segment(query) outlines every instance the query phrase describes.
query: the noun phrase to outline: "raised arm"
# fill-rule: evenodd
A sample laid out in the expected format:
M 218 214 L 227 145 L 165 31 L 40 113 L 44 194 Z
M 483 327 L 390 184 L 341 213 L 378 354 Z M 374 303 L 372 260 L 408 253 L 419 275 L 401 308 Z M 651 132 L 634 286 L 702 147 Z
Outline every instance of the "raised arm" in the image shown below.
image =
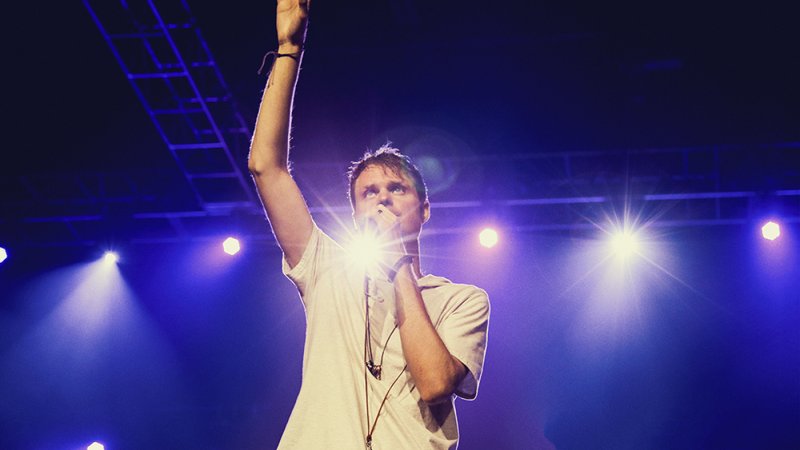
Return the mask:
M 254 179 L 259 195 L 276 238 L 289 264 L 293 267 L 299 262 L 309 240 L 313 225 L 308 208 L 296 183 L 290 174 L 288 160 L 292 103 L 301 62 L 311 0 L 277 0 L 276 23 L 279 54 L 293 56 L 276 56 L 261 102 L 251 145 L 248 167 Z

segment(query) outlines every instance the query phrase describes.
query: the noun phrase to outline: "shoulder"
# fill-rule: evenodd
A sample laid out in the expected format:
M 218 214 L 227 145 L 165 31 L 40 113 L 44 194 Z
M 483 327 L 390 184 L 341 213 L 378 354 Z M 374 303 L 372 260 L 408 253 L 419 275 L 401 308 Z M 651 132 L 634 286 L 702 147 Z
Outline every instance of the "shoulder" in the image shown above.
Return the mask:
M 455 283 L 445 278 L 432 275 L 426 275 L 419 280 L 419 284 L 423 292 L 430 291 L 430 295 L 447 304 L 451 308 L 455 309 L 465 307 L 489 310 L 490 306 L 488 293 L 484 290 L 474 285 L 461 283 Z

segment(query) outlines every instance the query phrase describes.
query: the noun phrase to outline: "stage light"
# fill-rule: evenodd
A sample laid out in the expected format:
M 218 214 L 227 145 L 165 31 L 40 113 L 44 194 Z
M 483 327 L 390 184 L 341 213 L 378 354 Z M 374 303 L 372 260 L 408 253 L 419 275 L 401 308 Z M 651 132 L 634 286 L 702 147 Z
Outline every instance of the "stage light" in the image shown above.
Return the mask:
M 104 450 L 104 445 L 98 442 L 93 442 L 93 443 L 88 446 L 87 445 L 87 450 Z
M 612 235 L 610 242 L 611 249 L 615 255 L 622 258 L 626 258 L 636 253 L 638 253 L 640 245 L 637 237 L 634 233 L 628 230 L 623 231 L 619 231 Z
M 224 252 L 230 255 L 234 255 L 240 251 L 240 243 L 237 239 L 232 237 L 228 237 L 223 243 Z
M 479 241 L 482 246 L 488 248 L 492 248 L 497 244 L 499 239 L 497 231 L 491 228 L 484 228 L 479 234 Z
M 780 235 L 780 228 L 779 224 L 773 221 L 767 221 L 761 228 L 762 236 L 766 239 L 772 241 L 776 240 Z
M 113 264 L 118 262 L 119 258 L 118 254 L 116 252 L 110 251 L 106 251 L 104 254 L 103 259 L 106 264 Z
M 7 252 L 5 248 L 0 247 L 0 263 L 4 262 L 7 258 L 8 256 Z
M 382 243 L 374 236 L 368 233 L 361 233 L 354 236 L 348 248 L 349 254 L 352 262 L 357 265 L 366 268 L 373 267 L 377 265 L 381 258 L 382 254 L 381 249 Z

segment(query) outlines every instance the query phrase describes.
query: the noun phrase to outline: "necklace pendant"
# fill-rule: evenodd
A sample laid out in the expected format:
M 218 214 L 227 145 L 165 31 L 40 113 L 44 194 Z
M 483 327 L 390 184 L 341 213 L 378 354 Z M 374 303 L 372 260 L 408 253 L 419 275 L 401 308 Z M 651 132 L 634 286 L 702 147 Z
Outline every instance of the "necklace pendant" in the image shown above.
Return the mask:
M 367 367 L 370 372 L 376 379 L 381 380 L 381 365 L 376 365 L 371 361 L 367 361 L 366 363 Z

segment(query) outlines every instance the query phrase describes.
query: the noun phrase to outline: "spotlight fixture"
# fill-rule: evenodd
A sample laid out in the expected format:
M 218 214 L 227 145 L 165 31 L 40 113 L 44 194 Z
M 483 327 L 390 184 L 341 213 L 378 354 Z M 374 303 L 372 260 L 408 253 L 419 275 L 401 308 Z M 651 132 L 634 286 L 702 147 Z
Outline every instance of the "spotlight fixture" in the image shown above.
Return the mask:
M 223 243 L 223 251 L 229 255 L 234 255 L 239 252 L 241 248 L 239 240 L 233 237 L 228 237 Z
M 100 443 L 95 441 L 86 448 L 88 450 L 104 450 L 104 445 Z
M 8 256 L 8 254 L 5 248 L 1 247 L 0 248 L 0 263 L 4 262 L 7 258 Z
M 761 228 L 762 236 L 766 239 L 772 241 L 776 240 L 780 235 L 780 228 L 779 224 L 773 221 L 767 221 Z
M 109 264 L 113 264 L 118 262 L 119 261 L 119 257 L 117 253 L 113 251 L 106 251 L 104 254 L 103 259 L 105 263 Z
M 479 241 L 482 246 L 487 248 L 491 248 L 495 246 L 498 242 L 499 238 L 497 231 L 495 229 L 486 227 L 479 234 Z
M 622 258 L 626 258 L 639 251 L 639 243 L 636 235 L 630 231 L 626 230 L 624 231 L 620 231 L 616 233 L 611 237 L 610 244 L 613 253 Z

